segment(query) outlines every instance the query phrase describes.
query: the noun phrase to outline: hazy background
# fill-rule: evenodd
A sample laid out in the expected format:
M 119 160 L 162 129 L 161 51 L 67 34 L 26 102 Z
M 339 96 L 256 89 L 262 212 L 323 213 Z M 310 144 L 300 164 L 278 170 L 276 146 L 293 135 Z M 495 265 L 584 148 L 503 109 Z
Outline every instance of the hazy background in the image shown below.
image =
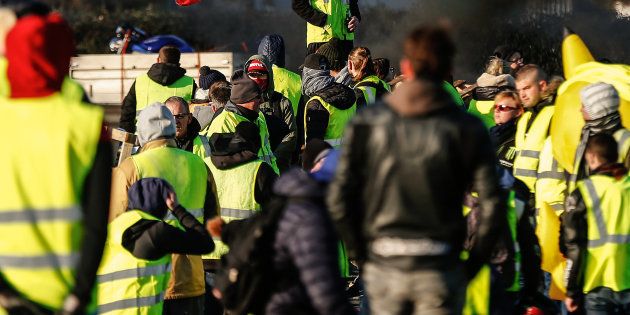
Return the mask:
M 630 21 L 623 9 L 630 11 L 630 1 L 593 0 L 410 0 L 359 0 L 362 22 L 356 36 L 355 44 L 371 48 L 373 57 L 388 57 L 395 66 L 400 56 L 401 41 L 409 30 L 418 25 L 445 19 L 450 22 L 458 50 L 454 77 L 474 80 L 482 70 L 487 58 L 497 45 L 508 44 L 523 50 L 527 62 L 539 63 L 551 73 L 561 74 L 559 51 L 563 25 L 569 26 L 584 39 L 596 58 L 605 58 L 614 62 L 630 63 Z M 200 4 L 189 7 L 178 7 L 173 0 L 48 0 L 50 4 L 64 14 L 75 30 L 79 53 L 108 53 L 108 43 L 117 25 L 128 22 L 141 28 L 150 34 L 175 34 L 185 39 L 199 51 L 233 51 L 249 55 L 255 53 L 260 38 L 266 34 L 276 33 L 284 36 L 287 46 L 287 67 L 294 69 L 302 62 L 305 52 L 305 23 L 291 10 L 291 0 L 203 0 Z

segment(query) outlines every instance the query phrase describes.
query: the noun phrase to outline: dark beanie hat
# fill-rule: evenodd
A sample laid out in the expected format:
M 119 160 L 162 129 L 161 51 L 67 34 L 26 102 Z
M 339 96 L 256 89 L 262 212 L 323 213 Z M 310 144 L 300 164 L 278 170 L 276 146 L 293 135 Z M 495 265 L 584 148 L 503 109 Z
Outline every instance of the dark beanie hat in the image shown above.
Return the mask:
M 128 210 L 140 210 L 150 214 L 160 219 L 164 218 L 167 212 L 166 200 L 169 194 L 174 191 L 173 187 L 166 181 L 161 178 L 147 178 L 141 179 L 133 184 L 128 191 Z
M 199 85 L 201 89 L 208 90 L 213 83 L 217 81 L 227 81 L 225 75 L 218 71 L 213 69 L 211 69 L 207 66 L 202 66 L 199 71 Z
M 311 54 L 306 57 L 304 63 L 303 67 L 315 70 L 330 70 L 330 65 L 327 58 L 321 54 L 315 53 L 316 54 Z
M 320 139 L 315 138 L 309 141 L 305 146 L 304 150 L 302 154 L 302 165 L 304 170 L 309 171 L 314 167 L 317 162 L 327 154 L 333 148 L 330 144 Z
M 342 52 L 340 48 L 339 39 L 333 38 L 324 44 L 319 48 L 318 48 L 316 52 L 326 57 L 332 70 L 339 70 L 343 68 L 347 59 L 347 56 L 342 56 Z
M 232 86 L 230 98 L 230 101 L 235 104 L 243 104 L 251 101 L 261 96 L 261 92 L 259 86 L 252 80 L 246 76 L 242 76 L 232 81 Z

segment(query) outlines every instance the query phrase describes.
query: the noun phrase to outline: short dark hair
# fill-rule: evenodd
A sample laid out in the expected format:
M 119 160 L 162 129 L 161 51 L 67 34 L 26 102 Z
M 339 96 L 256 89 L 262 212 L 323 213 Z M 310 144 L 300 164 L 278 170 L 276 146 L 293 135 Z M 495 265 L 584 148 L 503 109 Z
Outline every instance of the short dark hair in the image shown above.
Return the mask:
M 166 45 L 168 46 L 163 46 L 159 51 L 159 57 L 162 63 L 177 64 L 181 63 L 180 62 L 181 53 L 180 51 L 177 47 L 170 45 Z
M 210 86 L 209 93 L 209 97 L 211 101 L 217 105 L 225 105 L 229 101 L 231 93 L 231 87 L 229 82 L 225 81 L 216 81 Z
M 619 154 L 618 153 L 618 146 L 616 141 L 612 135 L 603 133 L 590 136 L 586 147 L 586 152 L 592 153 L 600 159 L 604 164 L 617 162 Z
M 452 70 L 453 60 L 456 49 L 450 35 L 444 28 L 432 26 L 418 27 L 408 35 L 404 43 L 404 56 L 412 62 L 413 69 L 417 77 L 422 77 L 434 80 L 443 80 L 450 76 Z
M 189 112 L 188 102 L 183 98 L 178 96 L 172 96 L 167 99 L 166 99 L 165 103 L 176 102 L 183 106 L 185 109 L 186 113 L 190 113 Z
M 375 58 L 377 59 L 373 59 L 373 63 L 375 72 L 378 77 L 382 79 L 386 78 L 389 73 L 390 69 L 390 61 L 386 58 Z
M 539 66 L 535 64 L 527 64 L 517 71 L 515 79 L 518 81 L 523 79 L 528 76 L 535 75 L 535 80 L 536 82 L 543 81 L 547 82 L 548 80 L 548 76 L 546 72 Z

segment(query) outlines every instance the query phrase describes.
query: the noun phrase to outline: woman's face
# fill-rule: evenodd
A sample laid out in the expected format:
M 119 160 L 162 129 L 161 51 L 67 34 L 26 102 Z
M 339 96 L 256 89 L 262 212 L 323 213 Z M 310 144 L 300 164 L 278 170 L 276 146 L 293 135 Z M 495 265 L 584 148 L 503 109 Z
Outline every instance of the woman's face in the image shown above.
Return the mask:
M 520 116 L 523 112 L 522 106 L 515 100 L 510 97 L 503 97 L 495 101 L 494 118 L 495 124 L 500 125 L 506 123 L 515 118 Z

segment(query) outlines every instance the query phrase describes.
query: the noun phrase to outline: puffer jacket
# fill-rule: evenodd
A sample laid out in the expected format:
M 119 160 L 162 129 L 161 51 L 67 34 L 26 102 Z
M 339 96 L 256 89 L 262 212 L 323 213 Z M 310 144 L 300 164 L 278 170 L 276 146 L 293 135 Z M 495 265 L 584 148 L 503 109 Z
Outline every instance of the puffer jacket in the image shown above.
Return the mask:
M 281 177 L 274 185 L 274 194 L 287 198 L 285 209 L 279 220 L 274 243 L 274 279 L 277 279 L 278 287 L 271 295 L 265 309 L 266 315 L 279 314 L 321 314 L 355 314 L 344 292 L 344 284 L 339 272 L 337 252 L 338 240 L 331 220 L 325 208 L 323 198 L 324 194 L 322 186 L 301 169 L 292 169 Z
M 477 233 L 477 242 L 471 250 L 467 265 L 469 277 L 474 275 L 482 262 L 487 261 L 499 234 L 500 217 L 505 214 L 505 199 L 498 186 L 494 152 L 488 135 L 482 123 L 456 106 L 449 95 L 441 87 L 441 82 L 415 80 L 404 84 L 381 102 L 360 112 L 346 129 L 342 143 L 340 159 L 335 177 L 329 189 L 328 200 L 329 209 L 351 257 L 405 270 L 453 268 L 458 262 L 466 234 L 466 222 L 461 211 L 465 190 L 474 185 L 477 191 L 481 208 Z M 375 254 L 374 240 L 394 238 L 440 244 L 440 254 L 424 255 L 387 256 Z

